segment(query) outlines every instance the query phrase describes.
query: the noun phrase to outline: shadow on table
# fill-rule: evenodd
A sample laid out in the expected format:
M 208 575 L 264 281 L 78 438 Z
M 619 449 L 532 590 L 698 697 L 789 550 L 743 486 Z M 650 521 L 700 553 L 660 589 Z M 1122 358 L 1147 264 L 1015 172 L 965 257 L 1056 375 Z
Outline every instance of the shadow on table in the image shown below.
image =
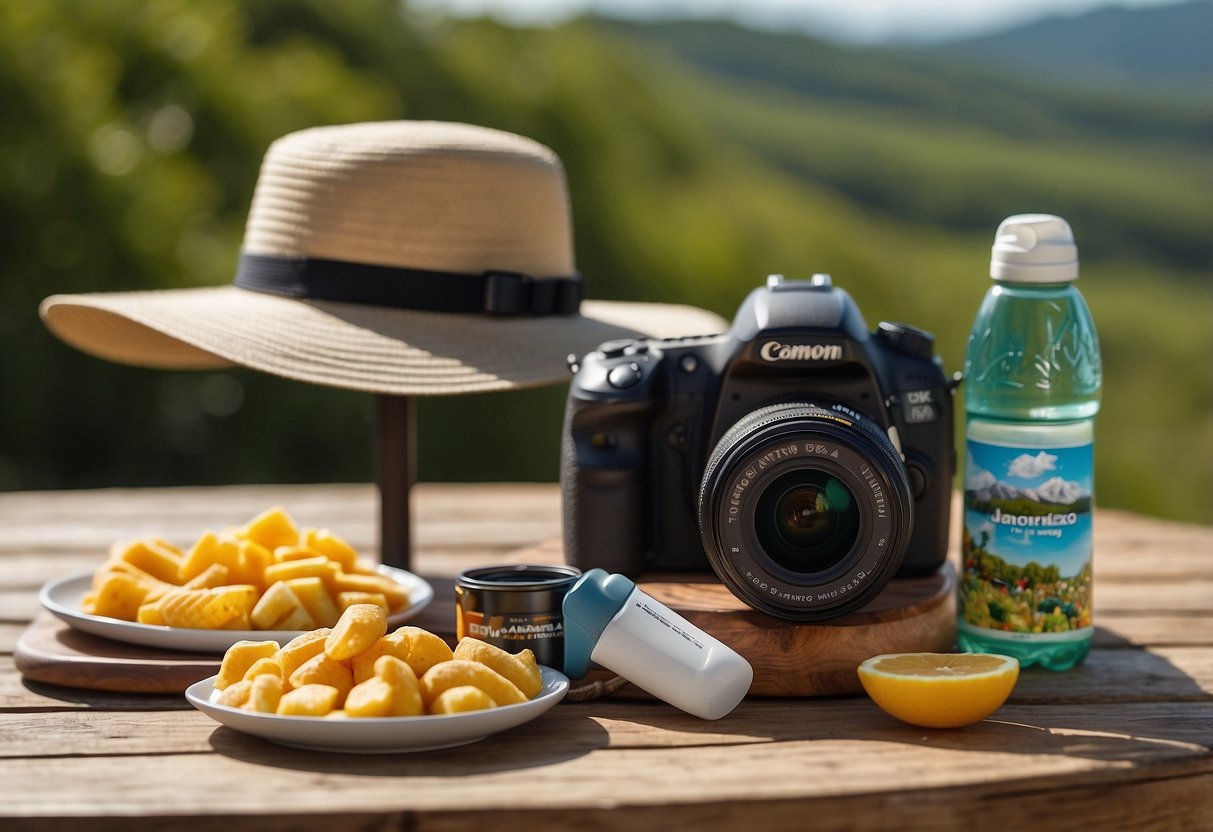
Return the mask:
M 21 678 L 21 684 L 29 691 L 41 697 L 60 702 L 85 706 L 90 709 L 112 711 L 178 711 L 193 710 L 181 693 L 166 694 L 156 693 L 140 694 L 122 693 L 74 688 L 57 685 L 26 678 Z
M 225 727 L 218 727 L 209 738 L 210 746 L 216 753 L 248 763 L 295 770 L 380 777 L 453 777 L 541 767 L 556 764 L 588 754 L 609 744 L 608 732 L 593 719 L 590 712 L 559 705 L 531 723 L 461 746 L 413 753 L 355 754 L 326 751 L 310 751 L 284 747 Z
M 592 713 L 609 727 L 611 748 L 632 747 L 865 740 L 958 750 L 1033 755 L 1060 755 L 1126 763 L 1193 754 L 1207 755 L 1213 744 L 1213 693 L 1206 689 L 1213 680 L 1197 679 L 1158 653 L 1136 647 L 1108 632 L 1096 634 L 1101 649 L 1094 650 L 1082 665 L 1061 674 L 1034 667 L 1023 670 L 1010 701 L 984 721 L 958 729 L 927 729 L 900 723 L 863 696 L 804 698 L 749 698 L 732 714 L 718 722 L 707 722 L 682 714 L 659 702 L 614 700 L 564 707 L 594 707 Z

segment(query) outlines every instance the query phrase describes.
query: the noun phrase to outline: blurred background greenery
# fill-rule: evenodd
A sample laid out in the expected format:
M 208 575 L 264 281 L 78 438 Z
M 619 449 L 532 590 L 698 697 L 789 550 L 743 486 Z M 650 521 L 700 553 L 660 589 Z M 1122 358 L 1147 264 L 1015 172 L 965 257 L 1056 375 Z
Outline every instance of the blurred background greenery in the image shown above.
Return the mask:
M 990 239 L 1000 218 L 1021 211 L 1060 212 L 1074 225 L 1083 260 L 1082 288 L 1099 327 L 1105 364 L 1105 398 L 1097 426 L 1097 492 L 1100 503 L 1188 521 L 1213 522 L 1213 98 L 1210 68 L 1148 50 L 1114 74 L 1096 56 L 1058 70 L 1047 66 L 1038 38 L 897 49 L 847 46 L 713 22 L 629 23 L 588 17 L 545 28 L 516 28 L 488 20 L 453 20 L 391 0 L 209 0 L 0 1 L 0 464 L 0 489 L 299 481 L 366 481 L 372 477 L 373 412 L 369 396 L 311 387 L 244 371 L 170 373 L 113 365 L 75 352 L 49 335 L 37 319 L 37 302 L 51 293 L 212 285 L 230 281 L 261 155 L 274 137 L 315 124 L 399 118 L 467 121 L 518 132 L 548 144 L 564 159 L 574 201 L 578 261 L 594 297 L 691 302 L 728 316 L 769 271 L 798 277 L 825 270 L 856 297 L 871 326 L 883 318 L 904 320 L 934 331 L 947 369 L 960 369 L 969 323 L 986 289 Z M 553 480 L 558 474 L 557 442 L 565 389 L 422 401 L 418 412 L 422 480 Z M 1209 28 L 1211 3 L 1187 3 L 1171 28 L 1178 44 Z M 1142 27 L 1157 23 L 1159 9 L 1135 12 Z

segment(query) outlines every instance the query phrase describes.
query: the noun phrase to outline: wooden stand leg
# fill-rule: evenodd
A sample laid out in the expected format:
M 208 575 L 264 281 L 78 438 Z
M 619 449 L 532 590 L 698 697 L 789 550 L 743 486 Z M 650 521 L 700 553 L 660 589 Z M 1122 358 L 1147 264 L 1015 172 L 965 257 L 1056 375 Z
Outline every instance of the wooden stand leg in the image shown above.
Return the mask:
M 376 396 L 376 479 L 380 494 L 380 523 L 379 547 L 382 564 L 409 570 L 411 549 L 410 492 L 415 479 L 415 416 L 414 403 L 411 397 L 381 394 Z

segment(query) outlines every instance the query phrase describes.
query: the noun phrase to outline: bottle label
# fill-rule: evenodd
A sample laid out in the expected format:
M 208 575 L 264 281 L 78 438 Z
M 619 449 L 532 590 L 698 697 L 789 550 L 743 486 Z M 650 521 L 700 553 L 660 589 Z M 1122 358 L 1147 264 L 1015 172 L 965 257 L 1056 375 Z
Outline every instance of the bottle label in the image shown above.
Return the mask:
M 960 627 L 965 630 L 981 628 L 982 634 L 1011 640 L 1066 641 L 1087 638 L 1091 634 L 1092 524 L 1091 520 L 1093 452 L 1091 443 L 1068 447 L 1029 447 L 970 440 L 966 441 Z

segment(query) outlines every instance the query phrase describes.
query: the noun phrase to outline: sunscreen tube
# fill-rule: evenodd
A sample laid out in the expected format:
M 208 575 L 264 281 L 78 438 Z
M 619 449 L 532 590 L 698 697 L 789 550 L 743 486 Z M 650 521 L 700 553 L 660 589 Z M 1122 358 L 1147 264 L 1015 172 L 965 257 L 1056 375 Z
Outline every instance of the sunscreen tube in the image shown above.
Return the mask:
M 744 657 L 637 588 L 634 582 L 622 575 L 594 568 L 586 572 L 566 595 L 563 604 L 565 639 L 565 673 L 574 679 L 586 675 L 591 661 L 608 669 L 655 696 L 697 717 L 712 720 L 725 716 L 744 698 L 752 682 L 753 670 Z

